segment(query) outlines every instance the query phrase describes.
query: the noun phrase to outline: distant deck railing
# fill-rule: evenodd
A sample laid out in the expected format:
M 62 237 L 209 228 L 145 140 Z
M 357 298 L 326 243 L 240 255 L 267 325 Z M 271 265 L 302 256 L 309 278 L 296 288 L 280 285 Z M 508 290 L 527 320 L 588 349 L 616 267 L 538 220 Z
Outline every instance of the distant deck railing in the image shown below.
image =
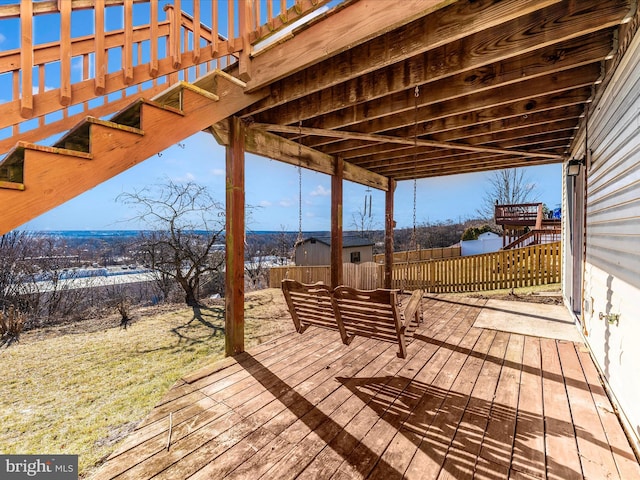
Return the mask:
M 540 229 L 539 225 L 542 221 L 543 203 L 524 203 L 522 204 L 511 204 L 495 205 L 495 222 L 497 225 L 522 226 L 535 226 Z
M 556 242 L 472 256 L 393 264 L 392 287 L 407 290 L 412 290 L 420 288 L 432 293 L 466 292 L 534 286 L 560 282 L 561 268 L 561 242 Z M 345 264 L 343 272 L 343 284 L 364 289 L 382 288 L 384 284 L 384 266 L 371 262 L 363 265 Z M 278 289 L 283 278 L 290 278 L 306 283 L 314 283 L 320 281 L 330 285 L 330 266 L 301 267 L 272 267 L 270 275 L 270 287 Z
M 0 5 L 0 31 L 4 33 L 0 53 L 0 88 L 4 94 L 0 106 L 0 154 L 7 152 L 18 140 L 36 142 L 69 129 L 86 116 L 102 117 L 118 111 L 140 96 L 150 98 L 180 80 L 191 81 L 217 68 L 223 68 L 251 53 L 251 46 L 326 3 L 330 0 L 174 0 L 160 9 L 158 0 L 81 0 L 47 1 L 15 0 L 15 4 Z

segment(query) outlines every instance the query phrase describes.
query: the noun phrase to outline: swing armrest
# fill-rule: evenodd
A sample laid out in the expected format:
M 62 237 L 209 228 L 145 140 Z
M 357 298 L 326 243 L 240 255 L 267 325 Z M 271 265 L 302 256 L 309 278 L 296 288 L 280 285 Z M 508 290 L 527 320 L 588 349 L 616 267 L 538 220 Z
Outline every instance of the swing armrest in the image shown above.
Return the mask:
M 420 289 L 414 291 L 411 296 L 403 312 L 403 326 L 405 329 L 409 328 L 411 322 L 415 320 L 416 324 L 420 323 L 421 311 L 420 306 L 424 291 Z

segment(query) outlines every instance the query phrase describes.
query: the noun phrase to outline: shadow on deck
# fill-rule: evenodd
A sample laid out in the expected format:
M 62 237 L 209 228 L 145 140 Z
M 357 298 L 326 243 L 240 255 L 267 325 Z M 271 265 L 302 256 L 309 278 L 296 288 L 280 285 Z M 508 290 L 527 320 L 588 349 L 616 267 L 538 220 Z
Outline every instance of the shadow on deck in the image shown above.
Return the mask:
M 424 298 L 425 321 L 417 330 L 406 359 L 397 358 L 395 345 L 358 337 L 349 347 L 342 344 L 337 332 L 311 328 L 303 334 L 290 334 L 187 376 L 175 385 L 165 398 L 97 472 L 94 478 L 240 479 L 399 478 L 509 479 L 640 478 L 640 468 L 605 394 L 589 354 L 582 344 L 473 326 L 486 301 L 478 299 L 452 300 L 434 296 Z

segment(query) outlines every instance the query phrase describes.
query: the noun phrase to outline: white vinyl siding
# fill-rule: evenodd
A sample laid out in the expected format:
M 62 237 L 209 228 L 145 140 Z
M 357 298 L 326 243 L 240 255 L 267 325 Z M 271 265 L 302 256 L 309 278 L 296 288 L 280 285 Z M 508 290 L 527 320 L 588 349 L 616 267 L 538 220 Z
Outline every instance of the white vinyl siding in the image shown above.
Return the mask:
M 588 128 L 588 146 L 592 153 L 591 167 L 587 172 L 586 235 L 586 253 L 584 269 L 584 298 L 582 316 L 587 342 L 620 408 L 623 419 L 636 445 L 640 445 L 640 347 L 640 246 L 640 36 L 636 35 L 612 80 L 590 116 Z M 584 135 L 577 142 L 571 158 L 581 158 L 584 154 Z M 601 316 L 619 314 L 619 323 L 609 322 Z M 565 254 L 570 255 L 570 248 L 565 242 Z M 578 222 L 579 219 L 566 218 L 566 222 Z M 568 271 L 575 279 L 579 273 Z M 564 268 L 570 268 L 571 263 L 567 261 Z M 565 289 L 572 283 L 565 280 Z

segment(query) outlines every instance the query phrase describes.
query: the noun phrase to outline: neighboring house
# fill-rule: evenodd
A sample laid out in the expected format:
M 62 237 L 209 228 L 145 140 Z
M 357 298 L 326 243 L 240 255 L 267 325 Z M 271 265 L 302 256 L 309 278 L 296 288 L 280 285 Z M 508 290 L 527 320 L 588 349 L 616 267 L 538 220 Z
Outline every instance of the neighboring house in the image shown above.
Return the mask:
M 477 240 L 460 241 L 460 243 L 462 256 L 468 256 L 499 251 L 502 247 L 503 240 L 501 236 L 491 232 L 486 232 L 479 235 Z
M 295 264 L 299 266 L 326 265 L 331 265 L 330 254 L 331 241 L 330 237 L 318 237 L 306 238 L 296 246 L 295 253 Z M 373 261 L 373 250 L 374 242 L 368 239 L 360 237 L 344 237 L 343 242 L 343 250 L 342 255 L 343 263 L 361 263 Z

